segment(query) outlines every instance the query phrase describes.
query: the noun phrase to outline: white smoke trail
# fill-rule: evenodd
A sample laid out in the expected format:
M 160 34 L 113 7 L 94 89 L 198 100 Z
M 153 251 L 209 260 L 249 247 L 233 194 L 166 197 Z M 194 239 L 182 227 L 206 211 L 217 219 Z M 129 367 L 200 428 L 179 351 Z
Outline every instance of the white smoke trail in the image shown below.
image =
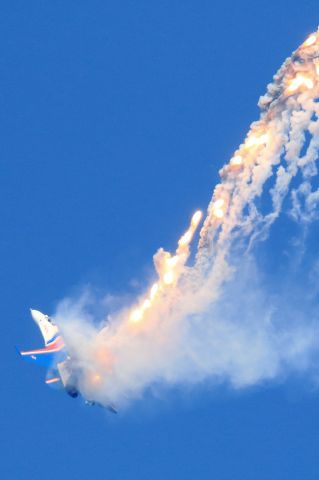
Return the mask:
M 299 224 L 308 225 L 316 218 L 319 190 L 315 188 L 319 142 L 319 33 L 314 33 L 284 63 L 259 101 L 261 118 L 252 124 L 245 140 L 221 171 L 221 182 L 215 188 L 202 229 L 194 267 L 188 267 L 189 243 L 200 218 L 193 218 L 190 228 L 180 240 L 174 257 L 160 249 L 154 260 L 159 279 L 133 310 L 128 307 L 114 313 L 100 326 L 87 312 L 94 302 L 87 297 L 65 300 L 58 305 L 55 319 L 62 328 L 68 346 L 80 372 L 79 387 L 85 397 L 105 403 L 110 402 L 120 405 L 138 397 L 154 385 L 194 384 L 204 381 L 227 381 L 237 388 L 281 376 L 290 370 L 311 369 L 319 347 L 319 324 L 316 320 L 316 294 L 310 295 L 309 277 L 312 286 L 318 283 L 317 269 L 309 271 L 309 276 L 293 262 L 287 263 L 286 271 L 268 277 L 258 265 L 258 250 L 261 240 L 266 239 L 272 226 L 285 208 Z M 290 253 L 296 258 L 303 251 L 299 246 Z M 302 278 L 301 287 L 291 281 Z M 298 299 L 299 305 L 292 305 L 292 298 Z M 309 294 L 305 295 L 305 284 Z

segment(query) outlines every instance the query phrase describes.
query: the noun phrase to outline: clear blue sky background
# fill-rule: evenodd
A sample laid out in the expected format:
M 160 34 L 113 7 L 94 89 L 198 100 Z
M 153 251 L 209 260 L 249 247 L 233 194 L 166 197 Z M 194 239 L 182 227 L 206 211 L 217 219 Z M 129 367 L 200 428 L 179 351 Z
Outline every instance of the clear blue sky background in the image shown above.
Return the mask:
M 301 381 L 238 393 L 202 388 L 195 393 L 169 393 L 164 401 L 140 402 L 134 410 L 114 416 L 86 407 L 62 394 L 49 390 L 43 383 L 44 371 L 21 362 L 12 348 L 16 344 L 26 347 L 41 346 L 40 336 L 28 314 L 29 306 L 51 313 L 57 302 L 75 287 L 88 282 L 114 292 L 126 292 L 133 277 L 143 281 L 151 267 L 151 256 L 159 245 L 171 249 L 193 210 L 206 207 L 219 169 L 241 141 L 250 122 L 258 116 L 256 101 L 280 64 L 319 23 L 319 0 L 298 1 L 172 1 L 20 1 L 2 1 L 0 7 L 1 116 L 0 189 L 1 320 L 3 344 L 1 365 L 0 436 L 1 447 L 0 474 L 3 480 L 73 479 L 206 480 L 316 480 L 319 474 L 319 394 Z

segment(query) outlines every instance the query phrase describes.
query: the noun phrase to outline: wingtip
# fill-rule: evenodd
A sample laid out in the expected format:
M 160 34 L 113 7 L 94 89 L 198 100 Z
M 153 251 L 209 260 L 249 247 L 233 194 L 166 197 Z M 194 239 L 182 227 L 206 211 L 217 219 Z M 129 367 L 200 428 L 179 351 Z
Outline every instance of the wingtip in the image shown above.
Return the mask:
M 22 356 L 21 351 L 17 346 L 14 346 L 14 347 L 16 351 L 20 357 Z

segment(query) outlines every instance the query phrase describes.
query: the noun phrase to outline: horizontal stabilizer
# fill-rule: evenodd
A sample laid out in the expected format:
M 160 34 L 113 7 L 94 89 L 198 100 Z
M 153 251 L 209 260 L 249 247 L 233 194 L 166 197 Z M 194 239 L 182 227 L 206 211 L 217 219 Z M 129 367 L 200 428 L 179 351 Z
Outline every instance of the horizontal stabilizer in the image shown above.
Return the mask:
M 52 388 L 57 389 L 62 389 L 63 387 L 62 381 L 58 371 L 56 368 L 52 368 L 47 371 L 47 373 L 45 383 Z
M 48 367 L 53 363 L 55 354 L 53 353 L 44 352 L 35 350 L 29 351 L 22 351 L 18 350 L 19 353 L 22 358 L 29 362 Z
M 43 348 L 26 351 L 22 351 L 17 349 L 19 354 L 25 359 L 33 363 L 37 363 L 41 365 L 49 367 L 53 362 L 60 358 L 65 346 L 63 340 L 60 335 L 54 342 L 47 346 Z

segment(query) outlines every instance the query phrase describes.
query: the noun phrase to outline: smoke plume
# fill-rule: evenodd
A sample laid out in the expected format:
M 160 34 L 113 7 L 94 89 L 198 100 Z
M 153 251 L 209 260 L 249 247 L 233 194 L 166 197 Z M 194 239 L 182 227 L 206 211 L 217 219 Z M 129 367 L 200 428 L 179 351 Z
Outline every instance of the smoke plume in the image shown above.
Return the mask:
M 247 135 L 230 160 L 220 171 L 221 181 L 214 189 L 201 230 L 195 260 L 190 267 L 188 263 L 192 238 L 201 221 L 201 212 L 194 213 L 188 229 L 179 240 L 176 252 L 172 254 L 161 249 L 153 257 L 158 278 L 142 297 L 98 321 L 93 313 L 97 304 L 106 306 L 104 299 L 98 300 L 85 291 L 79 298 L 68 298 L 59 303 L 54 318 L 61 327 L 67 345 L 79 371 L 79 389 L 86 398 L 103 403 L 125 404 L 142 397 L 144 393 L 159 385 L 170 386 L 194 385 L 203 382 L 226 382 L 235 388 L 239 388 L 283 377 L 295 371 L 310 372 L 316 369 L 316 358 L 319 352 L 319 325 L 316 305 L 319 291 L 319 264 L 316 258 L 314 230 L 316 225 L 319 197 L 317 164 L 319 143 L 319 33 L 313 33 L 284 63 L 259 101 L 261 112 L 259 120 L 252 123 Z

